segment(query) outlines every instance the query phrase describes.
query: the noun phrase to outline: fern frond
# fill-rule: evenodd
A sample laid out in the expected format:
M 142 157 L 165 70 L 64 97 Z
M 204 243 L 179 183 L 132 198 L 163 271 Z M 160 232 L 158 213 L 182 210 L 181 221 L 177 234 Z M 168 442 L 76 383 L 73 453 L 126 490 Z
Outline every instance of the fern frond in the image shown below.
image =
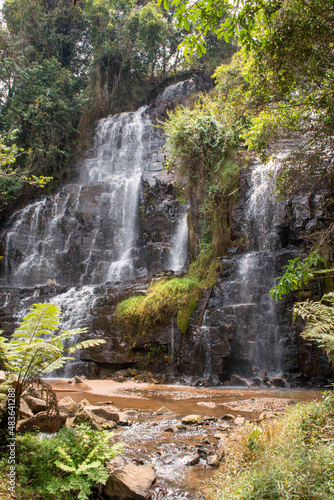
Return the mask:
M 69 348 L 64 350 L 70 354 L 71 354 L 75 352 L 80 349 L 84 349 L 98 345 L 100 345 L 106 343 L 106 340 L 102 339 L 90 339 L 81 342 L 69 347 Z

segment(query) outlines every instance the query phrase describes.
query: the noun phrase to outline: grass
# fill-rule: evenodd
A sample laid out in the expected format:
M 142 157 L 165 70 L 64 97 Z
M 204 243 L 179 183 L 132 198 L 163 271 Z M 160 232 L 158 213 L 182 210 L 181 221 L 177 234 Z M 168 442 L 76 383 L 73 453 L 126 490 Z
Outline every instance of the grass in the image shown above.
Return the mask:
M 136 335 L 149 333 L 152 328 L 169 324 L 170 318 L 176 313 L 178 327 L 183 334 L 187 330 L 191 313 L 196 309 L 197 303 L 201 295 L 201 288 L 198 282 L 188 277 L 183 278 L 163 279 L 157 282 L 153 282 L 150 287 L 146 296 L 135 296 L 125 300 L 117 305 L 115 315 L 117 322 L 127 334 L 132 337 Z
M 327 500 L 334 499 L 334 392 L 326 394 L 323 401 L 300 404 L 289 408 L 284 416 L 275 420 L 267 420 L 259 427 L 245 427 L 236 431 L 238 439 L 231 438 L 229 451 L 219 472 L 206 488 L 205 492 L 207 500 Z

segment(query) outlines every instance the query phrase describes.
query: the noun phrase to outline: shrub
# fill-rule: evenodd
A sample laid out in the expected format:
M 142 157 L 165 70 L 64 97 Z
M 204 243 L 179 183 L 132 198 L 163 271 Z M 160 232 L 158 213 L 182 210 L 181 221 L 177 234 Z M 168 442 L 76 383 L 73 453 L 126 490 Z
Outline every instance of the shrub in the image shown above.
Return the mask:
M 77 499 L 82 500 L 87 499 L 92 492 L 92 488 L 106 483 L 108 477 L 107 462 L 119 454 L 122 448 L 121 444 L 110 445 L 111 432 L 101 430 L 92 430 L 85 423 L 73 428 L 62 428 L 55 436 L 42 438 L 32 434 L 26 434 L 17 438 L 19 457 L 17 472 L 20 485 L 30 485 L 25 488 L 25 494 L 29 494 L 27 488 L 34 499 L 37 495 L 44 500 L 71 500 Z

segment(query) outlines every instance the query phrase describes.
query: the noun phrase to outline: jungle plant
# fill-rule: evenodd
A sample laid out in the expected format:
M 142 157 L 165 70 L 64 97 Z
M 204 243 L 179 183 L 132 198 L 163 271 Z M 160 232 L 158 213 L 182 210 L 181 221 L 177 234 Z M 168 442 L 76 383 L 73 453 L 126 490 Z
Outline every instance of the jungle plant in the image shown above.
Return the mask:
M 300 317 L 306 321 L 306 326 L 302 334 L 303 338 L 317 342 L 319 346 L 325 351 L 334 368 L 334 292 L 330 292 L 322 297 L 321 301 L 315 301 L 309 300 L 295 304 L 293 310 L 293 317 L 295 321 L 297 317 Z
M 9 377 L 15 375 L 15 392 L 16 414 L 19 407 L 22 394 L 28 387 L 42 375 L 60 368 L 65 364 L 67 360 L 74 359 L 69 356 L 78 350 L 105 343 L 104 339 L 91 339 L 76 343 L 64 348 L 64 342 L 76 336 L 87 332 L 86 328 L 77 328 L 73 330 L 58 332 L 61 322 L 61 309 L 53 303 L 39 303 L 33 305 L 13 334 L 10 340 L 4 337 L 0 337 L 0 361 L 3 369 Z M 6 413 L 5 411 L 0 426 L 0 431 L 6 424 Z
M 21 484 L 29 485 L 28 490 L 35 499 L 35 494 L 46 500 L 72 500 L 76 499 L 83 500 L 87 499 L 92 492 L 92 488 L 106 483 L 108 478 L 107 463 L 122 451 L 122 444 L 118 443 L 113 445 L 109 444 L 113 434 L 104 430 L 92 430 L 85 424 L 81 424 L 73 428 L 63 428 L 58 433 L 51 437 L 43 439 L 36 435 L 28 434 L 18 437 L 17 441 L 19 454 L 18 473 L 18 478 Z

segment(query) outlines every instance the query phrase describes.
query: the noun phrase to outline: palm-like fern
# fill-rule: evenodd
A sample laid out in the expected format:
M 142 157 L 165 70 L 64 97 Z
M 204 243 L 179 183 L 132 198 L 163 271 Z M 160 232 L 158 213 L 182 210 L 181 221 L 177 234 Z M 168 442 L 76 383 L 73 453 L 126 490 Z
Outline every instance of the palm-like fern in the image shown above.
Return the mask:
M 334 366 L 334 292 L 330 292 L 322 297 L 322 299 L 318 302 L 309 300 L 305 302 L 295 304 L 293 311 L 294 321 L 298 316 L 305 320 L 306 320 L 306 326 L 302 334 L 303 337 L 317 342 L 326 352 L 328 357 Z
M 58 332 L 61 322 L 61 309 L 53 303 L 39 303 L 32 306 L 29 313 L 24 317 L 19 326 L 9 340 L 4 337 L 0 337 L 0 358 L 3 368 L 8 375 L 17 374 L 17 381 L 15 385 L 16 402 L 18 406 L 23 391 L 35 380 L 39 378 L 41 375 L 62 367 L 68 360 L 74 359 L 67 355 L 76 351 L 105 343 L 104 339 L 91 339 L 80 342 L 65 348 L 63 344 L 66 340 L 87 332 L 87 328 L 79 328 L 67 331 Z

